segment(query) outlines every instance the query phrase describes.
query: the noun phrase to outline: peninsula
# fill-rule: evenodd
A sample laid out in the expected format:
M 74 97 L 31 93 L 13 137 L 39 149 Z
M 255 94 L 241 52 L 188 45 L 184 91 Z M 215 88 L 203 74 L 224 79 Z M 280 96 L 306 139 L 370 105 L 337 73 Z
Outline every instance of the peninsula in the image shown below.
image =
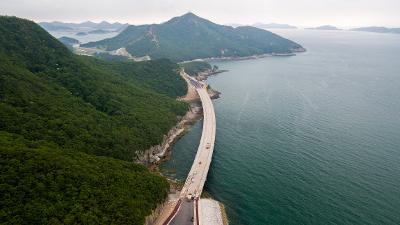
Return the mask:
M 192 13 L 188 13 L 179 17 L 175 17 L 166 22 L 159 24 L 144 25 L 136 26 L 132 25 L 127 27 L 125 30 L 115 37 L 95 42 L 90 42 L 82 45 L 82 47 L 99 49 L 109 51 L 125 48 L 133 57 L 141 57 L 148 56 L 152 59 L 167 58 L 177 62 L 197 59 L 212 58 L 224 58 L 247 57 L 256 55 L 271 54 L 285 54 L 304 51 L 304 48 L 300 45 L 271 32 L 261 29 L 249 26 L 242 26 L 235 28 L 229 26 L 219 25 L 210 21 L 197 16 Z

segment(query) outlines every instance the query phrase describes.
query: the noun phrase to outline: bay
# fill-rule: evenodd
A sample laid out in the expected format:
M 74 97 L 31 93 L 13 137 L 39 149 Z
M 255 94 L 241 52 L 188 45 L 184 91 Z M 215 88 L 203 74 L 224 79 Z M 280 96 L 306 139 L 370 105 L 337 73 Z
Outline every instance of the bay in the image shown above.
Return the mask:
M 337 31 L 291 30 L 273 30 L 278 33 L 303 45 L 308 51 L 292 57 L 271 57 L 254 60 L 219 62 L 213 64 L 230 71 L 208 79 L 209 85 L 222 93 L 221 98 L 214 101 L 217 120 L 217 133 L 215 150 L 205 189 L 216 199 L 225 204 L 230 223 L 234 225 L 285 224 L 400 224 L 400 56 L 400 35 Z M 185 179 L 195 155 L 200 137 L 202 125 L 200 120 L 191 131 L 174 145 L 171 160 L 161 166 L 166 175 L 179 179 Z

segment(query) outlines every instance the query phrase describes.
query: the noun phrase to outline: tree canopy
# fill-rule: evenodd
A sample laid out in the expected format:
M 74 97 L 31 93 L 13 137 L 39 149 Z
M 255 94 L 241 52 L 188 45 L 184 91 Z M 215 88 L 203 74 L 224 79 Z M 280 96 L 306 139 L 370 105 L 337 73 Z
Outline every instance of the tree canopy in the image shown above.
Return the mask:
M 32 22 L 11 17 L 0 17 L 0 82 L 0 129 L 9 132 L 23 135 L 28 140 L 44 140 L 55 143 L 64 148 L 78 149 L 91 154 L 107 156 L 125 160 L 132 160 L 135 156 L 135 152 L 144 150 L 161 142 L 162 138 L 177 121 L 177 117 L 184 115 L 187 108 L 186 104 L 175 101 L 176 97 L 182 95 L 186 92 L 185 82 L 177 73 L 178 66 L 168 60 L 162 60 L 138 63 L 130 62 L 107 62 L 87 57 L 73 55 L 67 48 L 37 25 Z
M 143 224 L 145 216 L 149 215 L 154 208 L 166 198 L 169 185 L 165 179 L 132 162 L 138 153 L 161 142 L 163 137 L 168 131 L 187 110 L 187 104 L 176 101 L 176 97 L 186 93 L 185 81 L 177 74 L 178 66 L 167 59 L 140 63 L 128 62 L 108 62 L 93 58 L 75 55 L 62 44 L 33 22 L 19 18 L 0 16 L 0 23 L 0 224 Z
M 19 136 L 0 131 L 0 220 L 0 224 L 49 224 L 53 225 L 60 224 L 133 224 L 142 225 L 146 216 L 150 214 L 152 209 L 165 198 L 168 192 L 169 185 L 164 178 L 150 173 L 145 167 L 131 163 L 105 157 L 91 156 L 77 151 L 63 151 L 53 144 L 42 141 L 28 141 Z

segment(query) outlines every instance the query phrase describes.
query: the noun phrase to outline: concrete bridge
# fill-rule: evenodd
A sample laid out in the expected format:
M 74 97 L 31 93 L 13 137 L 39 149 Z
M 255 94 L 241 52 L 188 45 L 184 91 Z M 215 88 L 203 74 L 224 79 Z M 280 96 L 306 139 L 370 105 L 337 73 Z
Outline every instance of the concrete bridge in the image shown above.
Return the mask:
M 216 129 L 216 122 L 213 104 L 207 92 L 207 85 L 192 78 L 183 72 L 183 76 L 190 85 L 195 88 L 202 102 L 203 116 L 204 114 L 202 135 L 196 155 L 190 171 L 180 194 L 180 198 L 175 207 L 175 208 L 164 224 L 177 225 L 195 224 L 198 225 L 202 224 L 201 217 L 201 210 L 199 204 L 199 202 L 207 176 L 211 162 L 214 148 Z

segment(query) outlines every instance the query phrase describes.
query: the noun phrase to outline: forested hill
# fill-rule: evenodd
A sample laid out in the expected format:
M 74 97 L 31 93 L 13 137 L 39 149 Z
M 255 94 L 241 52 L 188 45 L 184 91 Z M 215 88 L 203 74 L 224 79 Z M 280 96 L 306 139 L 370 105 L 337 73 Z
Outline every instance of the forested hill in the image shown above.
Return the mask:
M 151 146 L 160 142 L 163 136 L 176 122 L 176 117 L 183 115 L 186 109 L 186 105 L 175 101 L 175 97 L 184 94 L 186 89 L 184 82 L 175 71 L 179 66 L 166 60 L 137 63 L 112 63 L 74 55 L 62 44 L 34 23 L 19 19 L 6 17 L 2 17 L 0 29 L 1 79 L 1 118 L 2 130 L 23 135 L 28 139 L 37 140 L 42 139 L 53 142 L 63 147 L 70 147 L 98 155 L 110 156 L 121 159 L 130 160 L 135 156 L 134 152 L 146 149 Z
M 85 47 L 94 47 L 109 50 L 114 50 L 123 47 L 125 47 L 129 53 L 135 56 L 142 56 L 149 55 L 152 59 L 167 58 L 176 61 L 192 60 L 197 58 L 245 56 L 268 53 L 290 53 L 296 51 L 301 51 L 304 49 L 298 44 L 268 31 L 248 26 L 235 28 L 228 26 L 219 25 L 197 16 L 191 13 L 188 13 L 182 16 L 174 18 L 162 24 L 158 24 L 135 26 L 131 25 L 115 37 L 95 42 L 84 44 Z
M 132 161 L 139 152 L 159 143 L 171 127 L 175 125 L 179 116 L 183 116 L 187 108 L 186 104 L 178 102 L 174 99 L 186 92 L 186 85 L 176 71 L 179 67 L 168 60 L 151 61 L 142 63 L 124 62 L 118 63 L 106 62 L 87 57 L 73 55 L 65 46 L 33 22 L 19 18 L 1 16 L 0 21 L 0 180 L 0 221 L 12 224 L 74 224 L 78 223 L 93 224 L 143 224 L 145 216 L 149 214 L 154 207 L 166 197 L 168 186 L 165 179 L 150 173 L 144 167 L 120 160 Z

